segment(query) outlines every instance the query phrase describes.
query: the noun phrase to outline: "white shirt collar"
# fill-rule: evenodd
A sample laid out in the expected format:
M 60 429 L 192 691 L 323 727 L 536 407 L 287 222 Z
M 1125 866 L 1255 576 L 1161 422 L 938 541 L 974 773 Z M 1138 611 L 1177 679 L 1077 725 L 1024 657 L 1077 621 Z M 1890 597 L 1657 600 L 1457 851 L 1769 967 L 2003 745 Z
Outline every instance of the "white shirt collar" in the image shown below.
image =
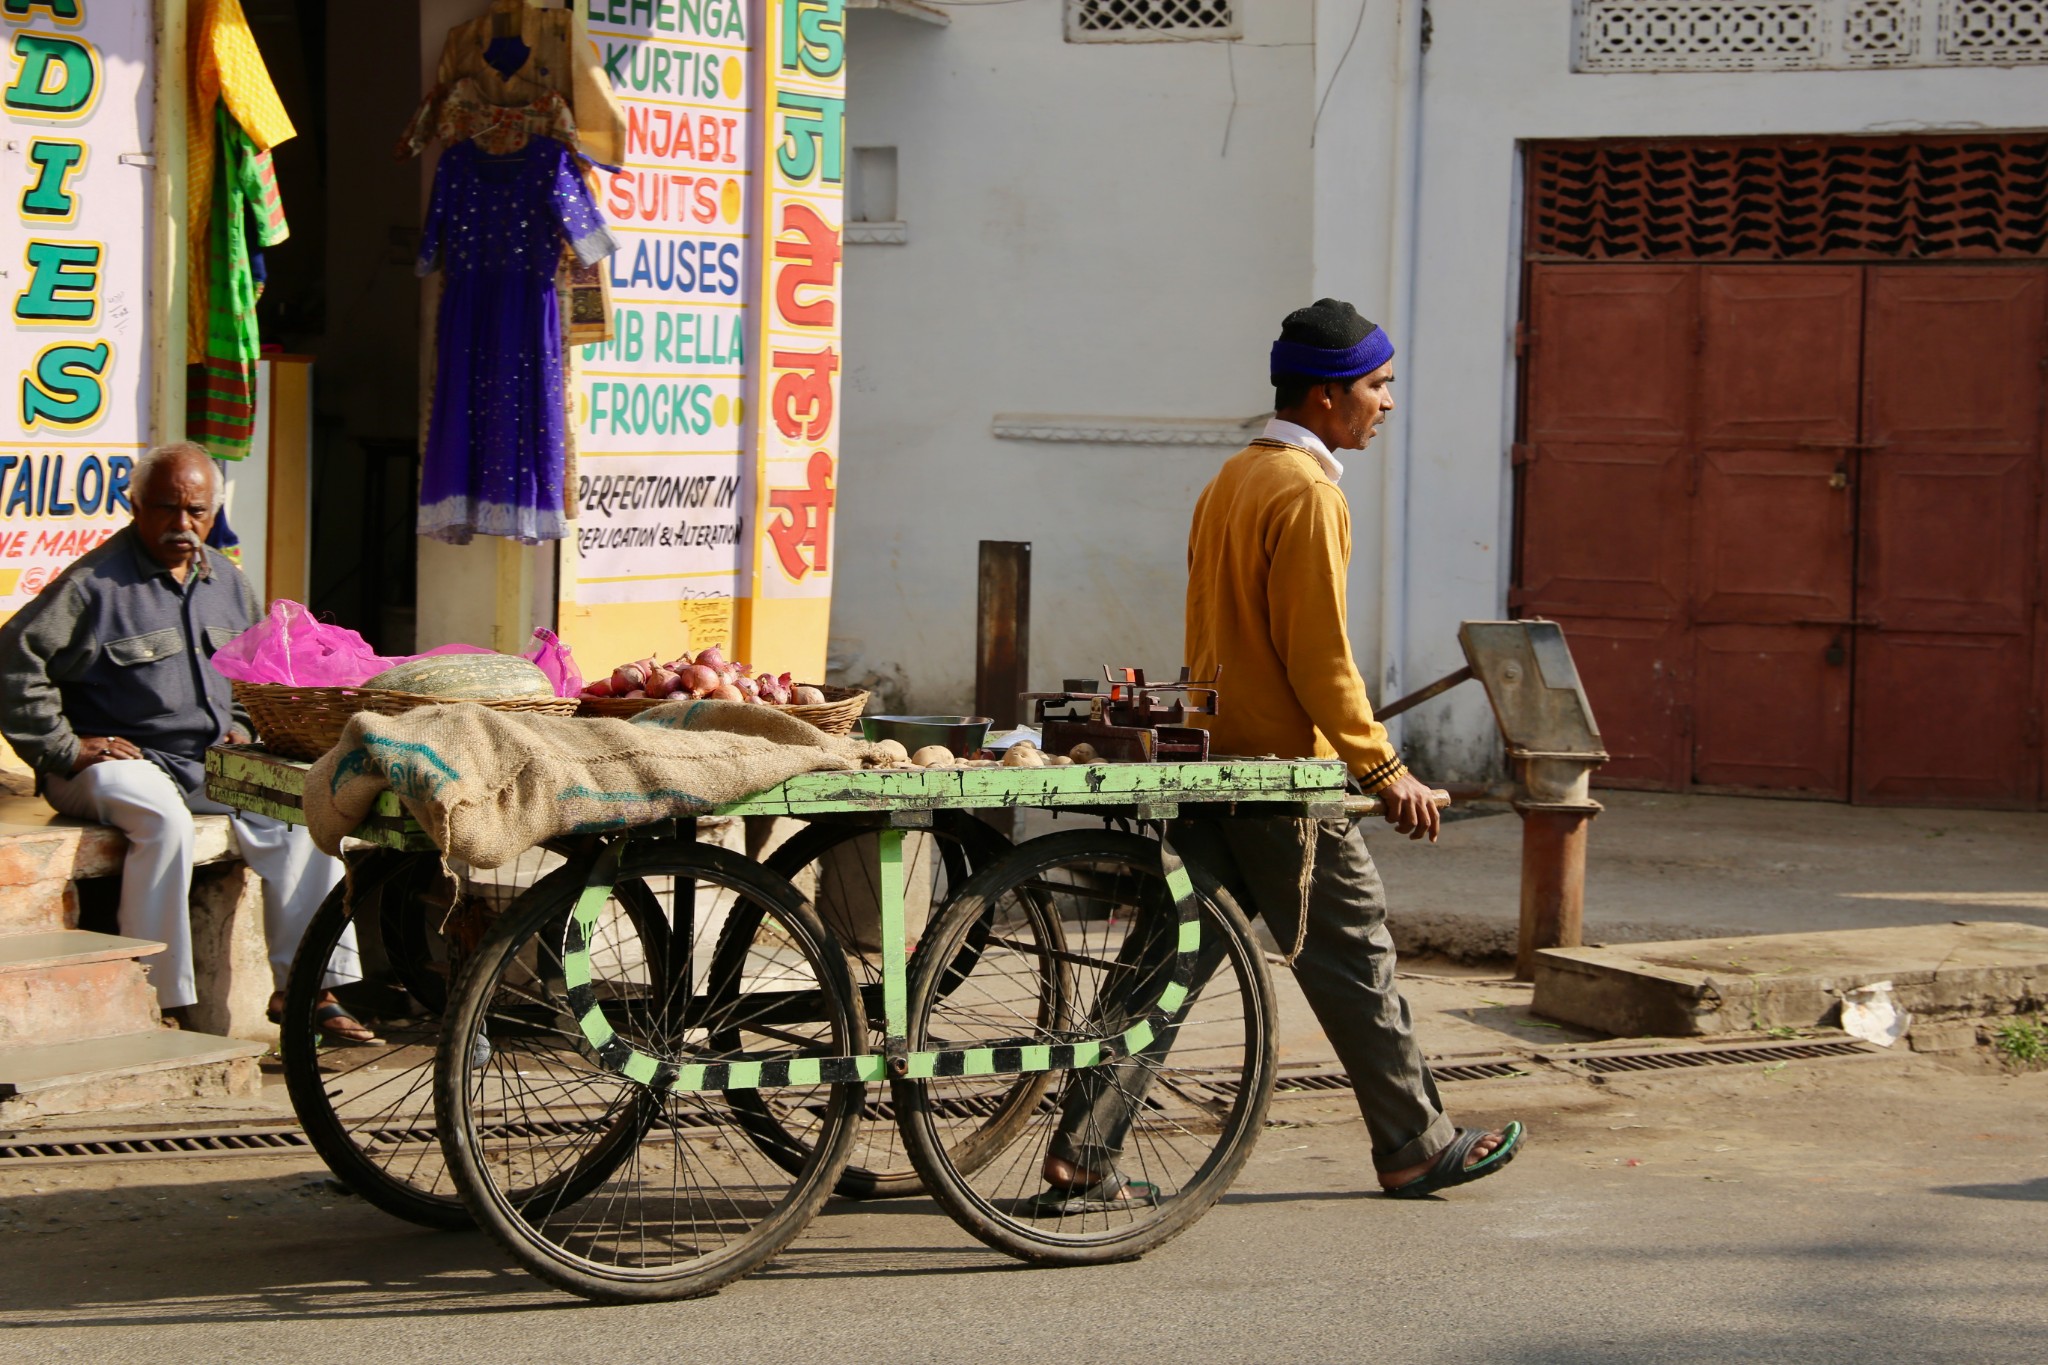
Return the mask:
M 1316 459 L 1332 482 L 1340 481 L 1344 471 L 1343 466 L 1318 436 L 1300 425 L 1275 417 L 1268 421 L 1262 433 L 1264 437 L 1304 449 Z

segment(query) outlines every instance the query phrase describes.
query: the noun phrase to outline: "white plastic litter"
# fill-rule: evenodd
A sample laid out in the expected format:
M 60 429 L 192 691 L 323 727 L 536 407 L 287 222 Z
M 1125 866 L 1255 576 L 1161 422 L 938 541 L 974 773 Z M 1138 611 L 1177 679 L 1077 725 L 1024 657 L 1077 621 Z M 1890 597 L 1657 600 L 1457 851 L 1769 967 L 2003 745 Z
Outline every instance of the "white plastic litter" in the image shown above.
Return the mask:
M 1845 1032 L 1880 1046 L 1889 1047 L 1905 1034 L 1911 1023 L 1910 1013 L 1898 1007 L 1892 996 L 1893 983 L 1887 979 L 1845 992 L 1841 1010 L 1841 1026 Z
M 1040 732 L 1037 728 L 1022 725 L 1001 734 L 992 734 L 985 739 L 983 747 L 991 751 L 1003 751 L 1019 741 L 1028 741 L 1034 746 L 1040 746 L 1042 737 Z

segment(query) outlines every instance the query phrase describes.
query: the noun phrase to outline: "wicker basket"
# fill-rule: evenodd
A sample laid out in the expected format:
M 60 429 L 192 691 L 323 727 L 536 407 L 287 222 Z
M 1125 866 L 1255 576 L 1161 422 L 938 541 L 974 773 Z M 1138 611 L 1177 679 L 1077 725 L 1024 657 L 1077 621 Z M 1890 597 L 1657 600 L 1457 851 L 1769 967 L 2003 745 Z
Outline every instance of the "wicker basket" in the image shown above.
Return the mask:
M 284 757 L 315 760 L 337 744 L 349 719 L 360 711 L 394 716 L 422 706 L 448 703 L 449 699 L 379 689 L 256 684 L 237 681 L 232 684 L 234 698 L 249 713 L 263 747 Z M 478 703 L 497 710 L 565 715 L 576 712 L 577 698 L 545 698 L 477 699 Z
M 782 705 L 773 708 L 807 722 L 827 734 L 842 735 L 850 733 L 866 706 L 870 694 L 860 689 L 830 686 L 819 686 L 827 699 L 824 703 Z M 583 697 L 578 712 L 581 716 L 629 719 L 643 711 L 678 699 Z

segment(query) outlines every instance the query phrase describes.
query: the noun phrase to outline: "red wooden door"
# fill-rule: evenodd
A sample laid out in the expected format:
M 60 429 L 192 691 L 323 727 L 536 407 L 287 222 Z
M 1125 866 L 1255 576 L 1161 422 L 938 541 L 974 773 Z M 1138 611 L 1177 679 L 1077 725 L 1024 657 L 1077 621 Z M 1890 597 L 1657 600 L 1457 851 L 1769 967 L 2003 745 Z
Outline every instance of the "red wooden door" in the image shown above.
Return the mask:
M 1850 488 L 1858 429 L 1863 270 L 1857 266 L 1702 267 L 1696 413 L 1697 478 L 1692 549 L 1692 617 L 1694 628 L 1692 781 L 1703 785 L 1846 798 L 1849 786 L 1850 626 L 1854 603 L 1854 522 Z
M 1669 788 L 1686 783 L 1685 707 L 1690 659 L 1684 619 L 1689 528 L 1687 452 L 1698 272 L 1687 267 L 1540 265 L 1532 267 L 1528 321 L 1531 343 L 1525 384 L 1520 583 L 1514 602 L 1524 616 L 1548 616 L 1563 623 L 1612 758 L 1602 775 L 1610 783 Z
M 2027 804 L 2048 798 L 2041 729 L 2048 690 L 2048 506 L 2044 506 L 2044 362 L 2048 362 L 2048 271 L 2039 267 L 1661 266 L 1532 264 L 1515 608 L 1564 622 L 1613 757 L 1602 783 L 1679 790 L 1693 785 L 1901 803 Z
M 2048 361 L 2048 272 L 2040 268 L 1872 268 L 1868 294 L 1858 614 L 1873 624 L 1859 632 L 1854 729 L 1855 794 L 1858 800 L 1919 804 L 1950 800 L 1978 804 L 2030 804 L 2040 792 L 2039 694 L 2032 655 L 2038 592 L 2044 361 Z

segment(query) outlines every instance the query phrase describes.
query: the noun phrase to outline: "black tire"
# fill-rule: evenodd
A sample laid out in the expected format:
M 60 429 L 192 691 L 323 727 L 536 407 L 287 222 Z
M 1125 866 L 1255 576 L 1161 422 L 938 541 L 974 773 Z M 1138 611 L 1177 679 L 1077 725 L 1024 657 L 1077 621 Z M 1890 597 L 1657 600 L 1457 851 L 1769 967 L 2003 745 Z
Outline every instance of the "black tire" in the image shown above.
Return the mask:
M 1230 894 L 1211 877 L 1188 867 L 1200 906 L 1203 961 L 1210 966 L 1166 1036 L 1115 1065 L 1040 1073 L 1042 1099 L 996 1138 L 1002 1147 L 961 1149 L 948 1139 L 943 1111 L 964 1077 L 896 1081 L 893 1089 L 906 1146 L 929 1191 L 954 1219 L 984 1243 L 1023 1260 L 1050 1264 L 1098 1264 L 1136 1258 L 1188 1228 L 1223 1194 L 1248 1157 L 1264 1122 L 1276 1065 L 1273 994 L 1262 951 Z M 926 938 L 930 949 L 911 974 L 911 1046 L 913 1050 L 1069 1043 L 1116 1037 L 1152 1005 L 1173 968 L 1176 918 L 1154 840 L 1109 831 L 1076 831 L 1034 839 L 967 884 Z M 991 952 L 964 984 L 944 981 L 954 953 L 980 919 L 1021 898 L 1043 898 L 1064 928 L 1059 960 L 1073 973 L 1065 1016 L 1046 1029 L 1000 1003 L 1009 965 Z M 1041 1169 L 1061 1129 L 1096 1134 L 1099 1163 L 1158 1188 L 1159 1198 L 1077 1208 L 1047 1194 Z
M 901 1145 L 893 1104 L 884 1085 L 869 1086 L 863 1102 L 860 1127 L 849 1163 L 834 1188 L 840 1197 L 859 1200 L 897 1198 L 923 1193 L 923 1183 Z M 947 899 L 976 871 L 993 864 L 1014 845 L 1001 833 L 966 812 L 936 811 L 931 832 L 941 864 L 931 871 L 946 878 L 930 910 L 935 923 Z M 802 888 L 822 875 L 822 860 L 851 843 L 874 839 L 873 827 L 835 822 L 814 823 L 782 844 L 765 861 L 765 866 Z M 806 1159 L 814 1115 L 792 1113 L 759 1092 L 733 1095 L 734 1107 L 754 1109 L 762 1151 L 790 1170 Z M 861 998 L 872 1047 L 879 1051 L 883 1032 L 880 967 L 872 955 L 862 953 L 846 925 L 827 924 L 848 952 L 851 974 Z M 721 955 L 746 949 L 760 918 L 734 914 L 722 932 L 717 952 Z M 824 916 L 821 897 L 814 894 L 812 908 Z
M 474 1219 L 532 1273 L 574 1294 L 605 1301 L 660 1301 L 706 1295 L 759 1266 L 792 1241 L 825 1200 L 852 1146 L 861 1087 L 856 1083 L 814 1086 L 822 1113 L 813 1147 L 794 1174 L 761 1156 L 749 1116 L 731 1106 L 729 1091 L 656 1091 L 600 1064 L 551 962 L 577 962 L 606 1025 L 637 1052 L 674 1064 L 850 1054 L 864 1042 L 843 953 L 788 883 L 738 855 L 712 847 L 648 840 L 627 845 L 617 881 L 693 889 L 682 901 L 667 960 L 658 970 L 594 944 L 584 956 L 563 955 L 563 934 L 583 888 L 588 866 L 575 861 L 536 885 L 494 928 L 459 979 L 437 1061 L 436 1096 L 447 1165 Z M 770 964 L 754 958 L 718 969 L 697 922 L 751 902 L 784 952 Z M 714 898 L 711 916 L 702 915 L 707 887 Z
M 460 967 L 464 940 L 481 933 L 496 909 L 539 864 L 534 858 L 499 874 L 481 874 L 460 884 L 461 903 L 450 904 L 451 883 L 437 854 L 376 850 L 351 856 L 349 879 L 332 892 L 307 927 L 287 981 L 279 1050 L 295 1116 L 335 1178 L 375 1206 L 399 1218 L 434 1229 L 463 1229 L 474 1225 L 443 1160 L 433 1110 L 433 1076 L 450 971 Z M 375 1047 L 323 1046 L 313 1016 L 349 929 L 355 930 L 356 961 L 346 971 L 360 979 L 331 987 L 339 1003 L 379 1036 Z M 622 888 L 622 901 L 649 952 L 663 951 L 668 931 L 660 907 L 641 885 Z

